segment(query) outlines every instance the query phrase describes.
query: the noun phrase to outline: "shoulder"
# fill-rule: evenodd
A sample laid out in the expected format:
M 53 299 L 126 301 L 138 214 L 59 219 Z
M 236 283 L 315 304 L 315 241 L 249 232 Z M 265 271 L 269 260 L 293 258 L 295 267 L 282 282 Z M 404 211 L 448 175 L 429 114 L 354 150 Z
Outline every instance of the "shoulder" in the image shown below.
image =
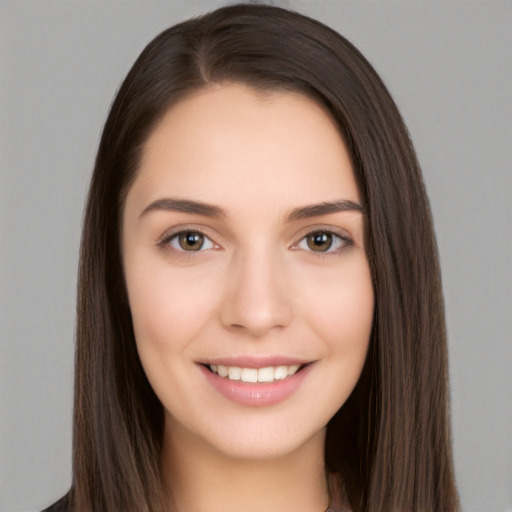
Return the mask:
M 50 506 L 44 509 L 42 512 L 71 512 L 71 510 L 69 500 L 69 496 L 67 493 L 66 495 Z

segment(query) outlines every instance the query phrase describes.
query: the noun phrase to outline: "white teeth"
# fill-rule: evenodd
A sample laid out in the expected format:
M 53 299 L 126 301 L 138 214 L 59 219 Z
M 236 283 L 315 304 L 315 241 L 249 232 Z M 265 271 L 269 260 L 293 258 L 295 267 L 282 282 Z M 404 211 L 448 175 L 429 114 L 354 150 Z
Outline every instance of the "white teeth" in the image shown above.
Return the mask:
M 218 365 L 217 368 L 217 373 L 222 377 L 227 377 L 228 375 L 228 369 L 226 366 L 222 365 Z
M 279 366 L 275 369 L 274 373 L 274 377 L 276 380 L 280 380 L 286 378 L 288 375 L 288 370 L 286 366 Z
M 238 367 L 229 367 L 228 372 L 228 376 L 230 380 L 239 380 L 241 377 L 242 369 Z
M 267 367 L 263 368 L 260 368 L 257 373 L 258 382 L 272 382 L 274 379 L 274 369 L 271 367 Z
M 254 368 L 245 368 L 241 370 L 241 375 L 240 380 L 244 381 L 242 382 L 254 383 L 258 381 L 258 370 Z
M 287 368 L 287 372 L 289 376 L 290 376 L 297 372 L 300 366 L 301 365 L 292 365 Z
M 234 366 L 216 365 L 208 365 L 211 371 L 218 374 L 220 377 L 227 378 L 234 381 L 241 381 L 249 383 L 254 383 L 258 382 L 265 383 L 273 382 L 275 380 L 281 380 L 296 373 L 300 369 L 300 364 L 287 366 L 283 365 L 275 367 L 251 368 L 243 368 Z

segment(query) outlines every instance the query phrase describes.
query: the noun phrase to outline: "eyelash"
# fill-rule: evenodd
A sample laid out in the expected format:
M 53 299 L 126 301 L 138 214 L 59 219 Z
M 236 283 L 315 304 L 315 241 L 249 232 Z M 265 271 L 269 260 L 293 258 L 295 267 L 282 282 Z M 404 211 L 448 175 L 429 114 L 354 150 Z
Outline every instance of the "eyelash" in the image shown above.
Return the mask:
M 302 244 L 308 245 L 308 238 L 321 235 L 328 235 L 331 239 L 328 248 L 324 251 L 314 251 L 309 247 L 310 250 L 308 251 L 319 257 L 323 257 L 339 253 L 348 247 L 353 245 L 353 241 L 347 236 L 331 229 L 317 229 L 309 232 L 299 240 L 300 241 L 292 246 L 295 249 L 302 249 L 309 250 L 299 246 Z M 337 245 L 338 246 L 333 248 L 333 245 Z
M 164 249 L 168 249 L 172 250 L 180 255 L 180 257 L 193 257 L 197 253 L 202 252 L 206 249 L 203 248 L 205 242 L 208 241 L 211 246 L 206 248 L 209 249 L 218 247 L 212 240 L 211 238 L 199 229 L 183 229 L 166 235 L 156 244 Z M 172 242 L 176 240 L 179 244 L 179 237 L 183 235 L 198 235 L 204 238 L 203 243 L 199 249 L 195 251 L 193 250 L 186 250 L 182 248 L 174 247 L 172 246 Z
M 353 241 L 349 237 L 331 229 L 317 229 L 307 233 L 296 243 L 290 247 L 295 250 L 303 249 L 313 254 L 318 257 L 324 257 L 329 255 L 336 254 L 353 245 Z M 198 229 L 184 229 L 164 236 L 156 245 L 165 249 L 169 249 L 169 247 L 181 257 L 194 257 L 196 254 L 210 249 L 219 247 L 211 238 L 202 231 Z M 172 241 L 179 241 L 179 237 L 183 235 L 198 235 L 204 238 L 203 244 L 198 250 L 187 250 L 172 246 Z M 332 238 L 328 248 L 324 251 L 320 251 L 308 250 L 300 244 L 308 244 L 308 237 L 317 236 L 319 235 L 328 235 Z M 205 243 L 209 243 L 210 246 L 205 249 L 204 246 Z M 337 244 L 333 250 L 331 246 Z

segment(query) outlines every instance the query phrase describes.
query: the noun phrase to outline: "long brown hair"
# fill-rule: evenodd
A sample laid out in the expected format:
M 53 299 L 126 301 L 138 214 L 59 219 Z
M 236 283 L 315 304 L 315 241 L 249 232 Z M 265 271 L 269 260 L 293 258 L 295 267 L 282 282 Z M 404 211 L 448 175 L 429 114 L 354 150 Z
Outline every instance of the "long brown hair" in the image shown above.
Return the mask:
M 168 108 L 195 90 L 224 82 L 241 82 L 259 90 L 287 90 L 304 94 L 324 107 L 334 119 L 351 154 L 356 177 L 367 214 L 367 247 L 376 301 L 373 331 L 365 367 L 353 394 L 328 425 L 325 456 L 327 470 L 336 473 L 353 510 L 359 512 L 456 512 L 459 508 L 454 482 L 448 410 L 446 335 L 438 258 L 428 202 L 411 140 L 393 100 L 373 68 L 354 46 L 327 26 L 297 13 L 271 6 L 242 4 L 227 7 L 174 26 L 160 34 L 144 49 L 121 86 L 112 105 L 100 143 L 84 219 L 79 276 L 73 447 L 73 484 L 67 498 L 72 510 L 87 512 L 153 512 L 165 509 L 158 466 L 163 426 L 163 409 L 146 379 L 137 354 L 122 271 L 120 247 L 120 223 L 125 195 L 135 177 L 143 145 Z

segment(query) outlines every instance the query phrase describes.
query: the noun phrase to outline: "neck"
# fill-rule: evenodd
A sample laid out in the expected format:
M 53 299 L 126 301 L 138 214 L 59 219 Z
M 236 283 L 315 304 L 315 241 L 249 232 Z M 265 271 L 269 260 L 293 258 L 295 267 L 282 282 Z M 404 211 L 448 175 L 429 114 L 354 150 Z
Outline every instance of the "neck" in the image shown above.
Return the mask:
M 328 488 L 324 465 L 324 451 L 325 431 L 321 431 L 304 445 L 293 452 L 280 457 L 268 459 L 250 459 L 234 458 L 224 453 L 220 453 L 188 432 L 171 429 L 166 427 L 161 464 L 162 475 L 170 502 L 170 509 L 179 512 L 260 512 L 264 510 L 273 510 L 281 512 L 324 512 L 328 506 Z

